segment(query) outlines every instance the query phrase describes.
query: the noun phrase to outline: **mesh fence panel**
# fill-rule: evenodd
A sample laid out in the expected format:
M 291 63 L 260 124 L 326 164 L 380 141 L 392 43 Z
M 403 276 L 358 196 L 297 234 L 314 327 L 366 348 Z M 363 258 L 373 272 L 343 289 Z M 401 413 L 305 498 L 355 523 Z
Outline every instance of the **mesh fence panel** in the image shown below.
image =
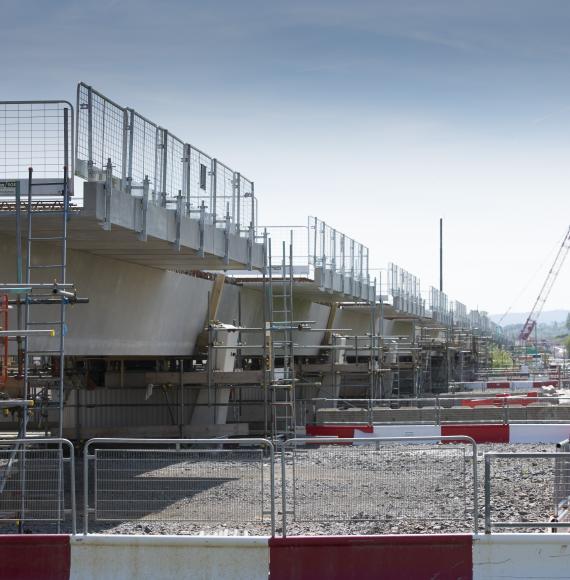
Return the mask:
M 536 454 L 532 456 L 514 453 L 500 455 L 486 454 L 489 462 L 489 476 L 486 482 L 488 495 L 486 502 L 487 515 L 492 525 L 529 522 L 529 529 L 533 522 L 547 522 L 556 515 L 563 490 L 567 492 L 570 479 L 570 462 L 567 456 L 556 457 L 553 453 Z
M 270 494 L 268 469 L 261 449 L 210 449 L 206 450 L 186 449 L 179 450 L 97 449 L 95 453 L 95 519 L 102 521 L 119 521 L 139 519 L 161 521 L 183 521 L 229 523 L 263 521 L 270 506 Z
M 101 171 L 106 167 L 108 159 L 111 159 L 112 165 L 116 169 L 115 174 L 121 175 L 121 169 L 123 165 L 123 142 L 125 126 L 125 110 L 107 99 L 95 91 L 91 91 L 91 103 L 89 103 L 89 90 L 85 85 L 80 84 L 78 88 L 78 120 L 77 153 L 78 159 L 89 160 L 89 151 L 91 146 L 91 159 L 95 168 Z M 91 108 L 91 131 L 89 127 L 89 104 Z
M 212 159 L 207 155 L 194 147 L 190 147 L 190 157 L 189 170 L 190 174 L 189 195 L 189 209 L 194 211 L 198 210 L 203 203 L 209 215 L 213 214 L 212 207 L 212 178 L 211 180 Z
M 28 167 L 33 167 L 35 178 L 61 178 L 64 161 L 64 121 L 63 108 L 69 109 L 69 127 L 68 132 L 70 159 L 72 155 L 72 113 L 69 105 L 65 103 L 0 103 L 0 179 L 28 179 Z
M 132 153 L 132 185 L 136 187 L 142 187 L 144 179 L 148 177 L 151 190 L 151 195 L 154 200 L 155 196 L 155 179 L 156 161 L 157 126 L 136 113 L 132 113 L 132 138 L 133 142 Z
M 166 150 L 167 154 L 165 175 L 166 179 L 165 200 L 165 205 L 170 206 L 176 202 L 176 198 L 184 190 L 183 181 L 183 168 L 184 146 L 183 142 L 169 133 L 166 140 L 167 146 Z
M 215 163 L 216 171 L 216 195 L 214 213 L 217 220 L 223 220 L 228 213 L 233 218 L 236 214 L 236 201 L 234 194 L 234 174 L 232 170 L 218 161 Z
M 318 522 L 414 519 L 423 520 L 465 520 L 468 507 L 468 461 L 464 445 L 412 445 L 371 443 L 364 445 L 335 445 L 298 447 L 286 454 L 286 491 L 288 516 L 298 522 Z
M 255 208 L 253 200 L 254 190 L 254 186 L 252 182 L 243 176 L 240 175 L 239 180 L 239 200 L 238 207 L 239 217 L 236 221 L 241 224 L 247 225 L 249 224 L 254 225 L 256 221 L 254 213 Z
M 15 448 L 1 447 L 0 452 L 0 520 L 9 521 L 19 520 L 28 521 L 64 521 L 64 481 L 60 449 L 47 449 Z

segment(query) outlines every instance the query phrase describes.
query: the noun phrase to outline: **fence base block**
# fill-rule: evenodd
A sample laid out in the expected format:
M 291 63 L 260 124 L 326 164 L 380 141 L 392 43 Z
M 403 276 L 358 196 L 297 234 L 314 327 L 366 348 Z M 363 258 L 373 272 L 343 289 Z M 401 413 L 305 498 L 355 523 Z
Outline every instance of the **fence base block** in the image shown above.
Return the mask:
M 439 580 L 454 579 L 466 580 L 472 578 L 472 535 L 408 535 L 404 536 L 367 536 L 295 537 L 270 539 L 270 580 L 313 580 L 318 577 L 330 580 L 364 580 L 382 578 L 389 578 L 393 580 L 408 580 L 412 578 L 435 578 Z
M 0 580 L 68 580 L 70 576 L 70 539 L 68 535 L 46 535 L 25 534 L 21 535 L 0 535 Z
M 441 435 L 446 436 L 465 435 L 473 438 L 476 443 L 509 443 L 510 433 L 510 425 L 494 424 L 447 424 L 441 426 Z
M 473 543 L 473 578 L 477 580 L 506 579 L 567 579 L 570 575 L 570 534 L 565 533 L 555 534 L 510 534 L 505 533 L 485 536 L 475 536 Z
M 268 537 L 150 536 L 91 535 L 86 537 L 78 536 L 71 539 L 72 554 L 71 567 L 71 580 L 97 580 L 105 578 L 116 580 L 147 580 L 192 578 L 198 580 L 207 580 L 211 578 L 229 578 L 237 580 L 266 580 L 269 563 Z

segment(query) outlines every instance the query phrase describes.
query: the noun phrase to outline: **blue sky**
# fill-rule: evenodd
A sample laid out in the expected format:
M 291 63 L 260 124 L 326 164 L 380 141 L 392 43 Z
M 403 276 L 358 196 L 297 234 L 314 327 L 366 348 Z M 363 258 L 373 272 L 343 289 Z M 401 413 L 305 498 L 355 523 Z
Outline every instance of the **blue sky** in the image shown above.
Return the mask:
M 452 298 L 497 314 L 506 310 L 532 278 L 512 310 L 529 309 L 548 267 L 548 259 L 568 224 L 570 169 L 570 2 L 554 0 L 446 1 L 224 1 L 35 1 L 1 2 L 0 39 L 1 98 L 73 98 L 76 83 L 82 79 L 122 104 L 129 105 L 188 141 L 208 151 L 256 181 L 261 221 L 269 224 L 304 223 L 304 216 L 316 215 L 371 247 L 372 265 L 381 268 L 391 260 L 420 276 L 424 290 L 437 283 L 438 218 L 445 218 L 445 289 Z M 569 308 L 570 261 L 561 275 L 547 308 Z

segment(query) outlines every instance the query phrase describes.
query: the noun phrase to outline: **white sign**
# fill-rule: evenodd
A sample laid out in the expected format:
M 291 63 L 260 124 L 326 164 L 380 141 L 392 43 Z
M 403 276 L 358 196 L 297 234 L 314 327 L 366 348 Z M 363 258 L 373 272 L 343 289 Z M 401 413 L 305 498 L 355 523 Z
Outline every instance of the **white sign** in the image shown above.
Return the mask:
M 32 182 L 32 194 L 35 198 L 37 196 L 52 197 L 62 197 L 63 183 L 61 179 L 53 178 L 34 178 Z M 16 193 L 16 187 L 19 182 L 20 192 L 23 200 L 28 194 L 28 179 L 13 179 L 0 181 L 0 197 L 14 197 Z M 72 181 L 69 181 L 68 187 L 72 187 Z M 69 191 L 70 195 L 72 195 L 72 191 Z
M 17 181 L 11 180 L 13 181 L 0 181 L 0 195 L 16 195 Z

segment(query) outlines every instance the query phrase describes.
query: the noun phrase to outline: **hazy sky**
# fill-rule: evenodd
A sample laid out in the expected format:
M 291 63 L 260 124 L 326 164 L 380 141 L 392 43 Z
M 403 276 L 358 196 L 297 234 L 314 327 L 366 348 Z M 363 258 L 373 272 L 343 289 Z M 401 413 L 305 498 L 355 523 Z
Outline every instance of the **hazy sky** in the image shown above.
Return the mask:
M 258 1 L 38 0 L 0 1 L 0 98 L 74 98 L 75 84 L 81 79 L 119 102 L 132 107 L 255 180 L 260 203 L 260 223 L 302 225 L 309 214 L 317 216 L 371 248 L 371 265 L 382 269 L 392 260 L 420 277 L 424 291 L 438 283 L 438 219 L 445 218 L 445 292 L 472 307 L 500 314 L 514 303 L 513 311 L 529 310 L 570 220 L 570 3 L 565 0 L 490 0 L 338 1 Z M 546 309 L 569 308 L 570 259 L 561 275 Z

